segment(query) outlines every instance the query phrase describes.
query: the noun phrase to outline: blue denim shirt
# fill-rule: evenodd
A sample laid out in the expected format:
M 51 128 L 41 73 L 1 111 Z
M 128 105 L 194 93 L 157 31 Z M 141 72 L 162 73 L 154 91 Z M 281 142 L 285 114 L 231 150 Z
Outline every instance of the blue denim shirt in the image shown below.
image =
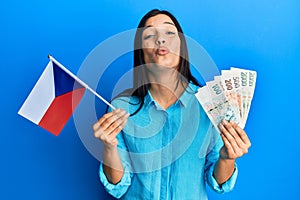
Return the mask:
M 190 83 L 185 91 L 178 100 L 172 106 L 165 110 L 153 99 L 150 92 L 146 95 L 143 107 L 137 114 L 129 118 L 127 123 L 123 130 L 117 135 L 118 143 L 118 150 L 124 169 L 124 174 L 120 182 L 116 184 L 112 184 L 106 179 L 101 162 L 99 172 L 100 179 L 108 193 L 117 198 L 123 199 L 156 200 L 182 199 L 189 200 L 207 200 L 206 183 L 214 190 L 219 193 L 227 192 L 233 189 L 237 176 L 238 171 L 236 166 L 233 174 L 229 180 L 220 186 L 213 177 L 213 173 L 214 167 L 219 157 L 219 151 L 223 144 L 220 135 L 212 125 L 206 114 L 194 95 L 197 91 L 198 87 Z M 139 106 L 139 101 L 133 97 L 121 97 L 116 99 L 112 102 L 115 107 L 123 109 L 132 114 Z

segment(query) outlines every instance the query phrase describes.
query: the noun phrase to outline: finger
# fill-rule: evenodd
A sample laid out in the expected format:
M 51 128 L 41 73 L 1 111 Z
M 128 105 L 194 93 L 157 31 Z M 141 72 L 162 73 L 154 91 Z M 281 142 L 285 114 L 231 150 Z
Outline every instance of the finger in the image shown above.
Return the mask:
M 221 134 L 222 139 L 225 146 L 227 150 L 227 154 L 230 155 L 234 154 L 234 150 L 231 145 L 227 138 L 226 138 L 224 134 Z
M 228 122 L 225 120 L 223 120 L 222 123 L 223 125 L 232 136 L 235 140 L 237 145 L 239 146 L 237 147 L 244 148 L 245 146 L 245 144 L 244 143 L 235 129 L 233 125 L 236 125 L 237 127 L 237 124 L 231 120 L 232 121 Z
M 102 132 L 98 130 L 99 131 L 94 131 L 94 137 L 99 138 L 102 133 Z
M 240 157 L 245 154 L 248 153 L 248 148 L 249 148 L 248 144 L 244 143 L 241 138 L 236 129 L 235 128 L 239 126 L 234 122 L 231 121 L 230 123 L 227 123 L 225 127 L 229 134 L 231 134 L 232 137 L 234 137 L 236 145 L 238 146 L 234 147 L 236 146 L 233 146 L 233 148 L 235 152 L 237 157 Z M 243 132 L 245 132 L 241 129 L 238 130 Z M 222 122 L 225 123 L 227 122 Z M 232 144 L 235 145 L 234 143 Z M 228 137 L 227 138 L 228 140 Z
M 103 140 L 103 135 L 107 135 L 106 134 L 101 128 L 98 128 L 98 129 L 94 131 L 94 136 L 99 139 L 102 140 Z
M 120 110 L 120 109 L 108 114 L 102 117 L 102 122 L 98 128 L 94 132 L 95 137 L 96 137 L 103 141 L 106 141 L 108 136 L 110 135 L 112 131 L 118 127 L 121 122 L 118 121 L 127 114 L 126 113 L 124 110 Z M 129 117 L 129 114 L 128 115 Z
M 105 114 L 105 116 L 104 114 L 102 118 L 100 118 L 99 123 L 102 124 L 109 119 L 115 115 L 121 112 L 121 109 L 116 109 L 108 113 Z
M 235 154 L 239 154 L 240 152 L 240 151 L 235 139 L 226 128 L 221 122 L 219 126 L 219 127 L 221 131 L 222 135 L 224 135 L 224 136 L 228 141 Z
M 127 121 L 127 119 L 129 115 L 130 114 L 126 115 L 126 119 L 124 120 L 123 121 L 120 125 L 113 130 L 111 132 L 108 136 L 107 134 L 107 140 L 111 142 L 112 143 L 116 143 L 113 141 L 117 140 L 116 138 L 117 136 L 121 131 L 125 125 Z
M 110 135 L 112 134 L 116 136 L 116 134 L 118 134 L 123 128 L 127 121 L 127 119 L 129 116 L 130 115 L 125 113 L 125 115 L 123 115 L 119 118 L 113 123 L 112 123 L 108 129 L 105 130 L 109 133 L 107 134 Z M 115 131 L 118 130 L 117 132 Z
M 105 114 L 97 121 L 99 122 L 97 122 L 93 125 L 93 129 L 94 131 L 98 129 L 104 121 L 111 117 L 115 112 L 117 112 L 118 109 L 117 109 L 113 111 Z
M 118 112 L 118 109 L 107 113 L 103 115 L 104 116 L 100 118 L 98 122 L 100 124 L 101 124 L 109 118 L 114 115 L 114 113 Z
M 112 117 L 113 117 L 113 115 L 121 111 L 120 109 L 117 109 L 113 111 L 105 114 L 100 118 L 98 122 L 97 122 L 93 125 L 94 135 L 96 137 L 100 139 L 100 136 L 103 134 L 105 134 L 105 129 L 104 131 L 105 125 L 103 129 L 103 123 Z
M 128 117 L 131 115 L 129 114 L 125 114 L 127 115 L 123 116 L 122 120 L 118 127 L 112 131 L 111 135 L 114 137 L 116 137 L 124 127 L 126 125 Z
M 234 128 L 241 139 L 245 145 L 249 148 L 251 145 L 251 143 L 245 131 L 239 126 L 235 123 L 234 122 L 230 122 Z
M 117 123 L 115 124 L 116 121 L 124 115 L 126 115 L 126 112 L 123 110 L 119 110 L 121 111 L 115 111 L 117 112 L 113 113 L 113 115 L 108 118 L 101 124 L 101 128 L 105 131 L 108 129 L 110 129 L 110 126 L 114 125 L 113 126 L 115 127 L 119 125 Z

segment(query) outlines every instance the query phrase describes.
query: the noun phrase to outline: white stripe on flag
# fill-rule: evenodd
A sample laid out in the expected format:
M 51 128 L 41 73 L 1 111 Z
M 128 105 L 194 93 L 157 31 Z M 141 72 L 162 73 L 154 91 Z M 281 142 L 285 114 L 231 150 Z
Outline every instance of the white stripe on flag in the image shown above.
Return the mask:
M 38 124 L 42 118 L 49 107 L 51 103 L 55 97 L 54 76 L 53 71 L 53 65 L 51 60 L 50 60 L 46 68 L 37 82 L 29 95 L 24 103 L 20 109 L 18 113 L 19 114 L 36 124 Z

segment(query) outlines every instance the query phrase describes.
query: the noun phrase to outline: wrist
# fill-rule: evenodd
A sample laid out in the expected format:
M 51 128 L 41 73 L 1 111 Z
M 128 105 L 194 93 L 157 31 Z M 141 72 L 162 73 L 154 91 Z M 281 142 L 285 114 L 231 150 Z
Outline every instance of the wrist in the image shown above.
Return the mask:
M 220 156 L 219 159 L 220 162 L 225 163 L 229 163 L 227 164 L 232 163 L 234 164 L 236 160 L 235 158 L 224 158 Z
M 228 169 L 234 169 L 236 159 L 226 158 L 219 157 L 218 162 L 217 162 L 220 167 L 222 168 L 224 167 Z
M 103 149 L 103 153 L 105 153 L 112 154 L 117 152 L 117 146 L 108 146 L 104 145 Z

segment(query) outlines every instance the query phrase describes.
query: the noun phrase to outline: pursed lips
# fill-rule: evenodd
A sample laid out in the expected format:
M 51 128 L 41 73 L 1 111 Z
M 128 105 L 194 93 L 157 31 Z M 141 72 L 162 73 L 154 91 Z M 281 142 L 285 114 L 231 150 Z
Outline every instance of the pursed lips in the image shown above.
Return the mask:
M 155 53 L 160 56 L 162 56 L 168 54 L 169 52 L 168 48 L 161 46 L 160 47 L 156 49 Z

